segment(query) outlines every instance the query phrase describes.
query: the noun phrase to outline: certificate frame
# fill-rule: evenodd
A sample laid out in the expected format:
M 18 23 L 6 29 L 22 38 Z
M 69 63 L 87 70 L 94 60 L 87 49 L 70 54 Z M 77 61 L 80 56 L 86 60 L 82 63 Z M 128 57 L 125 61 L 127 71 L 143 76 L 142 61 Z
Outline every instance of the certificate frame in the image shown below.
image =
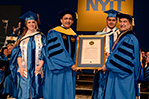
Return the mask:
M 105 54 L 104 56 L 105 48 L 105 40 L 106 36 L 104 35 L 79 35 L 78 37 L 79 39 L 77 41 L 77 48 L 76 59 L 76 63 L 77 69 L 98 69 L 102 67 L 105 63 Z M 97 51 L 97 56 L 96 54 Z M 87 44 L 87 48 L 86 46 Z M 93 44 L 93 48 L 92 46 Z M 88 54 L 90 55 L 87 55 Z M 90 58 L 91 57 L 93 58 Z M 96 61 L 93 61 L 94 60 Z

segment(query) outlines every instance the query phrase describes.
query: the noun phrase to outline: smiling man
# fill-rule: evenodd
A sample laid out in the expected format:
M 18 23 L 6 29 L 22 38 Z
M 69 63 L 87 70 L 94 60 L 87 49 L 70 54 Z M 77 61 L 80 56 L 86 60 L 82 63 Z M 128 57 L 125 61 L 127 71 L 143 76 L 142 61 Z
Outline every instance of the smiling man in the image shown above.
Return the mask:
M 131 16 L 123 14 L 119 14 L 121 15 L 118 15 L 120 19 L 119 20 L 119 28 L 121 32 L 123 32 L 127 30 L 130 30 L 132 25 L 132 20 Z
M 111 53 L 112 47 L 113 45 L 115 40 L 117 39 L 118 35 L 121 32 L 116 28 L 117 20 L 118 22 L 117 18 L 117 14 L 121 12 L 116 11 L 112 9 L 111 9 L 107 11 L 104 11 L 104 13 L 108 14 L 107 18 L 106 19 L 107 26 L 103 30 L 96 33 L 96 35 L 104 35 L 106 36 L 105 41 L 105 46 L 106 50 L 105 54 L 108 55 L 109 55 L 110 51 Z M 106 85 L 100 85 L 103 84 L 105 82 L 104 78 L 106 78 L 107 74 L 104 72 L 100 71 L 96 73 L 94 79 L 93 91 L 92 98 L 95 99 L 99 97 L 102 99 L 105 86 Z
M 121 33 L 118 37 L 113 46 L 112 49 L 111 53 L 106 63 L 100 70 L 105 71 L 109 72 L 108 73 L 107 77 L 108 77 L 104 94 L 104 99 L 136 99 L 136 95 L 140 95 L 137 93 L 139 92 L 137 84 L 137 80 L 139 72 L 139 66 L 140 62 L 139 53 L 139 43 L 137 38 L 135 34 L 131 29 L 132 23 L 132 18 L 130 15 L 126 14 L 120 14 L 118 15 L 119 19 L 119 28 L 121 32 Z
M 106 28 L 105 28 L 101 31 L 97 32 L 96 35 L 104 35 L 102 34 L 106 35 L 106 52 L 109 53 L 110 53 L 110 52 L 112 48 L 112 46 L 115 40 L 117 39 L 118 35 L 120 32 L 116 27 L 117 21 L 118 23 L 117 18 L 117 14 L 121 12 L 116 11 L 112 9 L 108 10 L 103 12 L 108 14 L 108 15 L 106 19 L 106 24 L 107 24 Z
M 73 18 L 71 14 L 65 14 L 60 20 L 62 24 L 61 26 L 67 29 L 69 29 L 73 23 Z
M 77 41 L 76 43 L 77 34 L 70 28 L 76 18 L 75 13 L 69 10 L 65 10 L 59 13 L 60 17 L 61 26 L 58 26 L 50 30 L 47 35 L 47 45 L 46 52 L 47 50 L 48 63 L 49 63 L 46 70 L 45 83 L 45 92 L 44 98 L 47 99 L 75 99 L 75 71 L 77 71 L 77 69 L 75 63 L 76 51 L 76 47 Z

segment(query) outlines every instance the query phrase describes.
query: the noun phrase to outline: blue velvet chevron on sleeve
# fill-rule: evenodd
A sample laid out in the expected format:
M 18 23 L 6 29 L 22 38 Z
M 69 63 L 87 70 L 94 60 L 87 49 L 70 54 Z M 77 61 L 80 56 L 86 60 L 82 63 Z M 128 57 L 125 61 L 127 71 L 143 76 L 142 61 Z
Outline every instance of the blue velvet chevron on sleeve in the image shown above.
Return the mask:
M 134 62 L 133 63 L 134 57 L 134 47 L 133 43 L 135 43 L 130 39 L 132 38 L 127 37 L 123 37 L 125 38 L 118 43 L 120 44 L 116 46 L 118 47 L 114 48 L 118 50 L 114 50 L 111 55 L 110 55 L 106 64 L 106 66 L 109 71 L 116 72 L 123 75 L 123 77 L 124 77 L 132 73 L 133 72 Z
M 64 44 L 63 40 L 61 36 L 61 33 L 58 32 L 54 30 L 52 30 L 48 33 L 47 38 L 47 45 L 46 49 L 47 53 L 47 56 L 49 60 L 47 61 L 49 61 L 49 65 L 48 66 L 50 70 L 58 71 L 66 68 L 71 68 L 71 67 L 74 63 L 73 58 L 72 60 L 71 56 L 67 51 Z

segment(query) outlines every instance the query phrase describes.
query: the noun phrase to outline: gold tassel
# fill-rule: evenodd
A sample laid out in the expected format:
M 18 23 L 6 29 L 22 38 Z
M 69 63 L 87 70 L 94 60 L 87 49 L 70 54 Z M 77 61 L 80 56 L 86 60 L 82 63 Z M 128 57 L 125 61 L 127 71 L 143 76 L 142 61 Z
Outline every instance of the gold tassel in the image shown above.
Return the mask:
M 41 24 L 40 21 L 39 14 L 37 14 L 38 19 L 37 23 L 40 24 Z
M 132 26 L 135 26 L 134 19 L 133 17 L 132 20 Z
M 119 18 L 117 16 L 117 22 L 119 25 Z
M 75 12 L 76 16 L 76 19 L 78 19 L 78 14 L 79 13 Z
M 140 50 L 140 59 L 141 65 L 143 68 L 142 58 L 143 60 L 142 56 L 141 49 Z

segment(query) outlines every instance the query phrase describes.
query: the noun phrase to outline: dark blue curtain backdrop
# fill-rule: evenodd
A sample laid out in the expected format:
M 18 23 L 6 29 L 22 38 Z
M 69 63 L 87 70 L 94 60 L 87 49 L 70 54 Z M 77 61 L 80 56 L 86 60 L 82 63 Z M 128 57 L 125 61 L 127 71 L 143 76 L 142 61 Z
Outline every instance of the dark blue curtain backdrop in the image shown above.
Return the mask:
M 64 9 L 70 9 L 76 12 L 77 12 L 77 6 L 78 0 L 38 0 L 35 1 L 31 0 L 1 0 L 0 5 L 20 5 L 21 7 L 21 11 L 20 15 L 24 13 L 25 13 L 30 10 L 31 11 L 36 12 L 34 13 L 39 13 L 40 17 L 41 25 L 39 26 L 41 30 L 44 34 L 47 34 L 48 30 L 49 30 L 54 27 L 58 25 L 60 25 L 58 14 L 58 12 Z M 134 30 L 138 37 L 140 42 L 140 47 L 142 50 L 146 50 L 149 49 L 149 43 L 148 39 L 149 35 L 148 30 L 149 32 L 149 27 L 148 10 L 148 6 L 149 1 L 147 0 L 134 0 L 134 13 L 135 23 Z M 76 31 L 76 33 L 79 34 L 95 34 L 95 32 L 82 32 Z M 75 30 L 76 30 L 76 22 L 75 22 L 72 27 L 74 31 Z M 14 25 L 15 26 L 17 26 L 16 22 Z M 18 18 L 15 20 L 18 21 Z M 2 14 L 1 12 L 0 15 Z

